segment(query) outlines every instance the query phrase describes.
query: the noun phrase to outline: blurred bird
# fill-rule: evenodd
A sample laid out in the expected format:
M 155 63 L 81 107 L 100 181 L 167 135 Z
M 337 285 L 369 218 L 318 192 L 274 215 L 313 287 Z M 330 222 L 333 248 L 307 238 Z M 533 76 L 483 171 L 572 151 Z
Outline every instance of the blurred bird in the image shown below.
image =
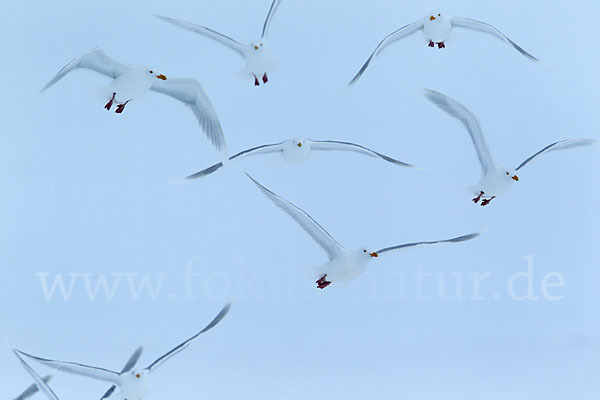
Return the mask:
M 120 373 L 101 368 L 76 363 L 46 359 L 38 357 L 16 350 L 19 355 L 23 355 L 42 364 L 55 369 L 69 373 L 76 374 L 99 380 L 110 382 L 119 387 L 118 398 L 125 400 L 143 400 L 147 392 L 147 377 L 166 361 L 183 350 L 194 340 L 201 334 L 209 330 L 218 324 L 228 312 L 231 304 L 227 304 L 219 313 L 205 328 L 157 359 L 147 367 L 143 369 L 128 371 L 124 371 Z
M 200 83 L 193 79 L 173 79 L 167 80 L 166 76 L 157 72 L 152 67 L 138 66 L 131 66 L 120 63 L 108 57 L 102 49 L 94 48 L 83 55 L 71 61 L 65 66 L 43 87 L 42 92 L 74 70 L 85 69 L 91 70 L 111 78 L 112 82 L 103 89 L 107 102 L 104 108 L 109 110 L 116 104 L 116 113 L 122 113 L 129 102 L 140 97 L 150 90 L 167 95 L 181 102 L 190 108 L 196 117 L 199 124 L 213 145 L 221 152 L 223 157 L 227 159 L 227 148 L 221 125 L 215 110 Z
M 450 36 L 454 27 L 464 28 L 489 34 L 509 44 L 524 56 L 533 61 L 539 60 L 527 52 L 514 42 L 491 25 L 473 19 L 454 17 L 439 13 L 431 13 L 431 14 L 413 23 L 406 25 L 386 36 L 378 45 L 359 71 L 350 82 L 347 86 L 350 86 L 357 82 L 374 58 L 378 55 L 389 45 L 418 31 L 422 31 L 427 39 L 429 47 L 445 48 L 445 42 Z
M 408 248 L 444 243 L 461 242 L 476 238 L 480 233 L 474 233 L 450 239 L 434 241 L 409 243 L 385 248 L 375 251 L 365 247 L 355 250 L 348 250 L 343 247 L 320 225 L 307 213 L 271 191 L 248 175 L 248 176 L 267 197 L 277 206 L 296 221 L 326 252 L 329 258 L 327 263 L 317 267 L 315 277 L 319 279 L 315 281 L 318 289 L 323 289 L 333 282 L 349 282 L 357 278 L 365 272 L 368 262 L 384 254 Z
M 375 151 L 354 143 L 329 140 L 319 141 L 303 138 L 296 138 L 274 144 L 267 144 L 251 148 L 238 153 L 229 158 L 229 162 L 240 158 L 260 154 L 279 153 L 286 162 L 293 164 L 301 164 L 308 160 L 312 151 L 316 150 L 323 151 L 347 151 L 354 152 L 377 158 L 391 163 L 398 166 L 408 167 L 412 167 L 412 165 L 397 160 Z M 223 163 L 221 162 L 187 177 L 187 179 L 195 179 L 204 177 L 216 171 L 222 167 Z
M 471 200 L 475 203 L 485 207 L 495 198 L 505 194 L 512 188 L 515 183 L 520 181 L 518 171 L 537 157 L 548 152 L 596 144 L 596 140 L 588 139 L 564 139 L 548 145 L 525 160 L 514 169 L 495 164 L 485 139 L 477 117 L 455 100 L 436 91 L 425 89 L 425 96 L 432 102 L 447 113 L 462 122 L 469 132 L 482 168 L 482 179 L 470 189 L 476 197 Z
M 167 22 L 187 30 L 197 33 L 214 40 L 230 48 L 235 51 L 244 58 L 246 65 L 245 69 L 241 72 L 243 76 L 254 77 L 254 86 L 259 86 L 261 80 L 265 85 L 269 79 L 267 73 L 271 70 L 273 63 L 270 58 L 269 49 L 266 39 L 274 15 L 282 0 L 274 0 L 272 3 L 264 23 L 261 37 L 249 44 L 243 44 L 238 42 L 230 37 L 217 32 L 207 27 L 180 20 L 159 15 L 157 17 Z

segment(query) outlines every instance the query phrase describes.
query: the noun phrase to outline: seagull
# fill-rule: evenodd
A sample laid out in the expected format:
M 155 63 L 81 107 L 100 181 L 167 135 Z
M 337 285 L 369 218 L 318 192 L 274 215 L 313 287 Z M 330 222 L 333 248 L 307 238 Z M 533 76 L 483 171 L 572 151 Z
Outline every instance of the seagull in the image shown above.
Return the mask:
M 385 254 L 408 248 L 445 243 L 463 242 L 477 237 L 480 233 L 474 233 L 445 240 L 418 242 L 403 244 L 373 251 L 365 247 L 354 250 L 349 250 L 343 247 L 320 225 L 307 213 L 265 187 L 247 174 L 248 176 L 269 199 L 299 224 L 323 249 L 327 254 L 329 261 L 318 267 L 315 275 L 317 288 L 324 289 L 333 282 L 349 282 L 359 277 L 366 269 L 368 262 Z
M 94 71 L 111 78 L 112 82 L 105 88 L 108 101 L 104 107 L 107 110 L 111 110 L 112 106 L 116 103 L 116 113 L 122 113 L 129 102 L 140 97 L 150 90 L 167 95 L 180 101 L 191 109 L 195 115 L 200 125 L 213 145 L 226 156 L 227 150 L 224 135 L 216 112 L 200 83 L 193 79 L 169 79 L 151 67 L 126 65 L 111 59 L 102 49 L 94 48 L 83 55 L 71 61 L 65 66 L 43 87 L 42 91 L 46 90 L 72 71 L 80 69 L 86 69 Z
M 445 42 L 451 34 L 454 27 L 464 28 L 490 34 L 509 44 L 513 47 L 520 53 L 532 61 L 540 61 L 523 49 L 493 26 L 473 19 L 454 17 L 440 13 L 431 13 L 431 14 L 413 23 L 406 25 L 386 36 L 378 45 L 362 67 L 348 85 L 349 86 L 354 85 L 365 71 L 373 59 L 378 55 L 389 45 L 418 31 L 422 31 L 429 41 L 428 46 L 433 48 L 437 44 L 439 49 L 445 48 Z
M 39 391 L 43 392 L 51 400 L 59 400 L 58 397 L 48 385 L 49 380 L 51 379 L 51 375 L 46 376 L 42 378 L 28 365 L 18 353 L 14 348 L 13 351 L 25 369 L 27 370 L 34 380 L 35 383 L 33 384 L 24 392 L 18 397 L 14 400 L 24 400 Z
M 274 0 L 272 3 L 263 26 L 262 34 L 260 38 L 248 44 L 244 44 L 240 43 L 228 36 L 219 33 L 207 27 L 180 20 L 159 15 L 154 15 L 158 18 L 184 29 L 197 33 L 214 40 L 230 48 L 235 51 L 245 59 L 246 66 L 242 73 L 253 76 L 255 87 L 260 85 L 259 77 L 265 85 L 269 81 L 267 73 L 271 68 L 273 64 L 270 57 L 269 50 L 266 39 L 274 15 L 282 0 Z
M 504 167 L 496 164 L 493 160 L 478 120 L 473 114 L 457 101 L 436 91 L 425 89 L 425 96 L 432 102 L 447 113 L 463 123 L 470 135 L 482 168 L 482 177 L 479 183 L 471 188 L 475 197 L 471 200 L 475 203 L 485 207 L 496 197 L 506 194 L 519 179 L 518 172 L 535 158 L 543 154 L 553 151 L 592 145 L 597 141 L 590 139 L 564 139 L 550 144 L 526 159 L 514 169 Z
M 156 368 L 175 355 L 183 350 L 195 339 L 201 334 L 216 326 L 229 311 L 230 304 L 227 304 L 219 313 L 205 328 L 157 359 L 147 367 L 143 369 L 122 372 L 120 373 L 101 368 L 75 363 L 46 359 L 38 357 L 16 350 L 20 354 L 39 362 L 49 367 L 69 373 L 76 374 L 99 380 L 110 382 L 119 387 L 119 398 L 130 400 L 143 400 L 147 392 L 147 378 Z
M 295 138 L 278 143 L 272 144 L 267 144 L 251 148 L 238 153 L 229 158 L 229 162 L 240 158 L 259 154 L 280 153 L 284 160 L 292 164 L 298 164 L 303 163 L 309 159 L 312 150 L 350 151 L 381 159 L 396 165 L 406 167 L 413 167 L 413 165 L 399 161 L 355 143 L 337 141 L 329 140 L 319 141 L 303 138 Z M 204 177 L 220 169 L 224 164 L 221 162 L 187 177 L 187 179 L 195 179 Z

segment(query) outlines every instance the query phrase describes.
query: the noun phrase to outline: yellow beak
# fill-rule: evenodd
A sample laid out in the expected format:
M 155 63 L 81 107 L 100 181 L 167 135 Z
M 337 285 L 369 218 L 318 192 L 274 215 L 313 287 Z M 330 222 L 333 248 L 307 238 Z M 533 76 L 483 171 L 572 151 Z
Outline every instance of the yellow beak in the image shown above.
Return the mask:
M 161 74 L 159 75 L 157 75 L 156 78 L 159 79 L 163 80 L 167 80 L 167 77 L 165 75 Z
M 515 175 L 511 178 L 514 179 L 512 180 L 519 181 L 519 179 L 517 175 Z
M 430 21 L 432 21 L 436 19 L 436 17 L 432 16 L 430 16 Z
M 259 48 L 256 44 L 254 47 L 255 50 L 258 50 Z
M 378 257 L 378 253 L 377 252 L 374 252 L 370 253 L 371 258 L 372 257 L 376 257 L 374 258 Z
M 302 143 L 299 142 L 297 145 L 298 147 L 302 147 Z
M 137 375 L 136 373 L 136 378 L 140 378 L 141 376 L 142 375 L 138 373 Z

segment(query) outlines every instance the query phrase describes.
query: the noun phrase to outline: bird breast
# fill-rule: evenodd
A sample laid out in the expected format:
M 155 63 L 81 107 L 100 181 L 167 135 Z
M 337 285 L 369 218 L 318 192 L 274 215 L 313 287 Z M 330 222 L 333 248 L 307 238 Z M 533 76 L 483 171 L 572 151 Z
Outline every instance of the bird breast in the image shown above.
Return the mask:
M 437 43 L 446 41 L 450 35 L 452 28 L 452 26 L 449 18 L 445 17 L 440 17 L 432 22 L 428 18 L 423 27 L 423 31 L 427 39 L 429 39 Z

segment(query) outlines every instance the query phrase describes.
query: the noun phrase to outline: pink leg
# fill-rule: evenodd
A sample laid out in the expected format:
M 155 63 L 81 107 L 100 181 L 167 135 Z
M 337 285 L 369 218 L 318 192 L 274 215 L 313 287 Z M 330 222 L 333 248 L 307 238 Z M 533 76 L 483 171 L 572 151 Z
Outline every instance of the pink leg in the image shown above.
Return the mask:
M 254 84 L 255 86 L 259 86 L 260 84 L 257 76 L 255 74 L 254 76 L 255 80 Z
M 484 194 L 483 190 L 482 192 L 481 190 L 480 193 L 477 197 L 472 199 L 473 202 L 477 204 L 481 199 Z
M 437 43 L 439 49 L 445 48 L 445 44 L 444 42 L 441 42 Z
M 327 274 L 325 274 L 318 280 L 316 281 L 318 289 L 323 289 L 330 285 L 331 283 L 331 282 L 326 280 Z
M 428 46 L 430 47 L 434 47 L 435 45 L 435 43 L 430 39 Z
M 263 83 L 266 84 L 268 81 L 267 73 L 264 73 L 263 77 L 262 78 Z
M 110 110 L 112 106 L 115 99 L 116 94 L 117 93 L 113 92 L 112 96 L 108 103 L 104 106 L 105 109 Z
M 119 105 L 118 105 L 115 112 L 120 114 L 121 113 L 123 112 L 126 105 L 129 101 L 129 100 L 124 103 Z
M 489 204 L 496 196 L 492 196 L 491 198 L 487 199 L 485 199 L 481 202 L 481 206 L 485 206 Z

